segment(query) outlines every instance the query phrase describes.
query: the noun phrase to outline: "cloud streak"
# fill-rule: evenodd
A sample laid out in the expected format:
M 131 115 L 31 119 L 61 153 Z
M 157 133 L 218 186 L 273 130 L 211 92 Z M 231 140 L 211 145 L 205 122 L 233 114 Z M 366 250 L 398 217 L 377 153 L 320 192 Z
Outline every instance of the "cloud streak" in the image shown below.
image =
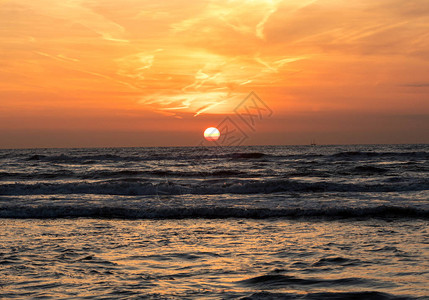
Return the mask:
M 81 0 L 65 0 L 63 1 L 47 0 L 29 1 L 21 0 L 12 1 L 24 8 L 32 10 L 36 14 L 40 14 L 51 18 L 63 20 L 72 23 L 77 23 L 96 33 L 104 39 L 110 41 L 125 43 L 130 41 L 123 38 L 125 31 L 124 27 L 96 12 L 85 5 L 85 1 Z

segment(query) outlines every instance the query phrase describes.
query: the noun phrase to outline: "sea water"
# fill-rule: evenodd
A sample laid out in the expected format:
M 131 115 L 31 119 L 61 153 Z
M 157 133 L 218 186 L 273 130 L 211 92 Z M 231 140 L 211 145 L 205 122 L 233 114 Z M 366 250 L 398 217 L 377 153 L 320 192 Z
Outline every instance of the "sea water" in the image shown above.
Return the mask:
M 277 146 L 51 149 L 0 150 L 0 298 L 31 298 L 196 299 L 429 299 L 429 145 L 362 145 L 358 146 Z

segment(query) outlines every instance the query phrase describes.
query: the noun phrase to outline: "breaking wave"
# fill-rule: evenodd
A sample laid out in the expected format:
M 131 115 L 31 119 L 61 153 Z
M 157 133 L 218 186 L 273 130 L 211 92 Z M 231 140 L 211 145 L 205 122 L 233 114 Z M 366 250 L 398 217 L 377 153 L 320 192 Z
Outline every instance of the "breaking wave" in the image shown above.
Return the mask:
M 226 180 L 225 179 L 213 180 L 209 179 L 192 183 L 181 183 L 172 181 L 168 181 L 157 183 L 152 182 L 148 179 L 132 178 L 124 178 L 126 179 L 109 180 L 92 182 L 86 181 L 75 182 L 35 183 L 7 183 L 0 185 L 0 195 L 32 195 L 55 194 L 99 194 L 122 195 L 155 195 L 161 193 L 171 195 L 191 194 L 202 195 L 225 194 L 261 194 L 283 192 L 378 192 L 411 191 L 421 191 L 429 189 L 429 180 L 424 178 L 410 183 L 406 182 L 378 183 L 346 183 L 324 182 L 309 182 L 285 179 L 259 180 L 232 179 Z

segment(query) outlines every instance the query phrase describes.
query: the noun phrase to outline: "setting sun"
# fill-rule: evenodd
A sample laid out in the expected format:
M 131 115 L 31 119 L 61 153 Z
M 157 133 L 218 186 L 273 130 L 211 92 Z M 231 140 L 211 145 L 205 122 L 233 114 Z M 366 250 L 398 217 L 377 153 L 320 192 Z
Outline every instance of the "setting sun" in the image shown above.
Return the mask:
M 219 139 L 220 135 L 220 133 L 218 129 L 214 127 L 208 127 L 204 132 L 204 136 L 207 141 L 215 141 Z

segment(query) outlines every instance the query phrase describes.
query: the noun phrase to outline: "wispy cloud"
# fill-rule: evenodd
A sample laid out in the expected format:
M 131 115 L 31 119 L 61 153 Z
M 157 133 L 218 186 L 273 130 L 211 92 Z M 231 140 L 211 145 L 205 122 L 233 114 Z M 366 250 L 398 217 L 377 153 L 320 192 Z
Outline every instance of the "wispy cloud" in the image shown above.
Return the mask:
M 264 27 L 271 15 L 277 11 L 277 7 L 282 0 L 251 1 L 233 1 L 210 1 L 205 10 L 200 15 L 189 18 L 173 24 L 170 27 L 176 32 L 180 32 L 196 29 L 214 34 L 221 26 L 232 29 L 237 32 L 246 35 L 251 34 L 260 39 L 264 39 Z
M 277 5 L 282 1 L 275 1 L 271 0 L 273 1 L 267 1 L 267 3 L 269 6 L 267 9 L 260 22 L 257 23 L 255 29 L 256 36 L 260 38 L 260 39 L 264 39 L 265 38 L 264 33 L 264 27 L 271 15 L 277 11 Z
M 281 68 L 285 65 L 289 63 L 291 63 L 308 58 L 306 57 L 302 57 L 284 58 L 276 60 L 270 63 L 267 62 L 262 59 L 259 54 L 254 58 L 257 63 L 258 63 L 265 67 L 266 68 L 262 71 L 269 72 L 278 73 Z
M 66 67 L 71 70 L 83 73 L 100 78 L 107 79 L 105 80 L 123 85 L 135 90 L 141 90 L 133 85 L 125 81 L 119 80 L 111 76 L 88 70 L 81 64 L 77 64 L 81 61 L 76 58 L 72 58 L 67 56 L 63 54 L 51 54 L 39 51 L 34 51 L 35 54 L 52 59 L 58 61 L 68 63 L 67 65 L 63 65 L 63 67 Z
M 191 112 L 195 117 L 214 108 L 221 106 L 219 112 L 224 113 L 228 113 L 232 111 L 232 105 L 243 98 L 244 94 L 240 93 L 232 94 L 228 92 L 224 91 L 196 92 L 181 92 L 177 91 L 177 93 L 164 94 L 160 93 L 143 96 L 140 101 L 140 104 L 150 107 L 157 111 L 164 112 L 168 112 L 172 116 L 182 112 Z
M 128 39 L 123 38 L 125 31 L 124 27 L 113 21 L 101 14 L 96 12 L 87 6 L 85 6 L 85 1 L 81 0 L 67 0 L 63 1 L 47 0 L 30 1 L 22 0 L 16 0 L 15 2 L 22 6 L 33 10 L 35 13 L 45 15 L 56 19 L 60 19 L 79 24 L 100 35 L 103 39 L 116 42 L 128 42 Z
M 146 71 L 150 69 L 154 63 L 155 59 L 155 55 L 144 52 L 142 52 L 116 59 L 118 66 L 117 74 L 121 76 L 129 77 L 138 80 L 136 83 L 140 83 L 141 81 L 145 79 L 145 75 Z
M 52 55 L 44 52 L 36 51 L 35 52 L 35 53 L 42 56 L 51 58 L 56 60 L 68 62 L 78 62 L 79 60 L 80 59 L 72 58 L 71 58 L 63 54 Z

